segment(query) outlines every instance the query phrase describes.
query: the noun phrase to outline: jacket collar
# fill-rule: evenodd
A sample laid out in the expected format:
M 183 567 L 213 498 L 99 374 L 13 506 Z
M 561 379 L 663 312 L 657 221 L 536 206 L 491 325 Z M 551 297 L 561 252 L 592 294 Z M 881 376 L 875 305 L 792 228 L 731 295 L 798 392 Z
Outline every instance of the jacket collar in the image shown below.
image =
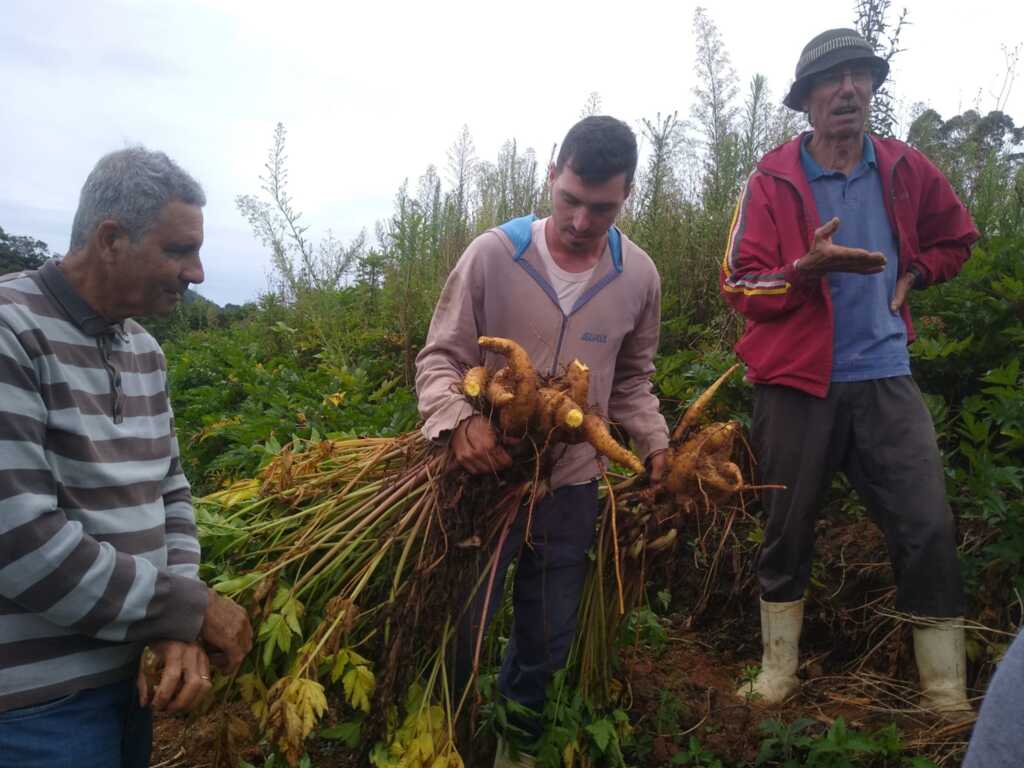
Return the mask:
M 803 175 L 800 155 L 802 143 L 813 132 L 804 132 L 765 155 L 757 165 L 758 170 L 773 175 L 782 177 L 793 183 L 797 183 L 797 179 Z M 872 135 L 865 133 L 865 140 L 870 143 L 878 169 L 883 172 L 890 168 L 907 153 L 907 146 L 901 142 Z
M 112 323 L 97 313 L 71 285 L 58 267 L 59 261 L 51 258 L 38 271 L 42 286 L 70 320 L 87 336 L 96 337 L 107 335 L 124 335 L 123 325 L 119 323 Z
M 499 226 L 512 243 L 514 251 L 514 258 L 517 262 L 522 260 L 532 240 L 532 224 L 537 218 L 533 213 L 507 222 Z M 613 266 L 617 273 L 623 270 L 621 232 L 614 224 L 608 231 L 608 244 Z
M 825 169 L 815 160 L 808 148 L 809 143 L 813 134 L 805 134 L 800 141 L 800 154 L 801 164 L 807 178 L 812 181 L 822 177 L 837 175 L 837 171 Z M 874 145 L 866 133 L 863 138 L 862 149 L 862 157 L 857 166 L 850 174 L 851 178 L 855 177 L 861 169 L 872 168 L 877 168 L 877 160 Z

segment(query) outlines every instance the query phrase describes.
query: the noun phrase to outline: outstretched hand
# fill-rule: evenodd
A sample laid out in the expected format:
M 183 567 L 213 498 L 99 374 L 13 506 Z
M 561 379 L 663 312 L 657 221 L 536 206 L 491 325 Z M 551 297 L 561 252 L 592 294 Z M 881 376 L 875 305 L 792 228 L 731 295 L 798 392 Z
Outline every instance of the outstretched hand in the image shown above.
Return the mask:
M 816 230 L 811 250 L 804 256 L 798 259 L 794 266 L 801 273 L 813 276 L 821 276 L 830 272 L 844 272 L 862 274 L 871 274 L 883 271 L 886 264 L 886 257 L 881 252 L 870 252 L 863 249 L 835 245 L 831 239 L 841 224 L 838 218 L 834 217 Z
M 481 474 L 497 472 L 512 465 L 512 459 L 500 443 L 496 432 L 488 419 L 481 414 L 474 414 L 461 422 L 456 428 L 451 438 L 451 448 L 457 462 L 470 474 Z

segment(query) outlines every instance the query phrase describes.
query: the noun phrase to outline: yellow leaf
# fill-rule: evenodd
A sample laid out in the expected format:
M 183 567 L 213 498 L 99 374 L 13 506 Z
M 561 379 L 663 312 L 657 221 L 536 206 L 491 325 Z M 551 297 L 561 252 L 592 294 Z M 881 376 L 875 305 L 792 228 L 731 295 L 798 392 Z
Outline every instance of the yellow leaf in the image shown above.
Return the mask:
M 336 683 L 343 673 L 348 664 L 349 658 L 348 651 L 342 648 L 335 656 L 330 675 L 330 679 L 332 683 Z
M 564 768 L 572 768 L 575 754 L 575 746 L 574 742 L 568 742 L 564 748 L 562 756 Z
M 426 731 L 419 734 L 412 745 L 412 749 L 418 752 L 421 760 L 425 761 L 431 758 L 434 754 L 434 743 L 430 731 Z
M 322 685 L 312 679 L 284 677 L 274 684 L 267 696 L 269 704 L 265 724 L 269 729 L 279 751 L 283 754 L 290 765 L 296 765 L 304 752 L 304 741 L 314 728 L 317 722 L 326 710 L 327 704 Z
M 324 404 L 330 404 L 340 408 L 346 397 L 346 393 L 339 391 L 325 396 L 324 400 Z
M 344 674 L 343 683 L 346 699 L 353 708 L 358 708 L 369 714 L 370 708 L 369 696 L 373 693 L 375 682 L 374 674 L 366 666 L 355 666 Z
M 346 649 L 350 662 L 354 665 L 360 665 L 369 667 L 370 662 L 352 649 Z
M 232 507 L 254 499 L 258 495 L 260 487 L 260 481 L 256 479 L 246 479 L 237 481 L 222 489 L 209 494 L 203 498 L 204 502 L 220 504 L 225 507 Z
M 240 676 L 237 680 L 242 699 L 246 704 L 251 704 L 259 699 L 266 697 L 267 690 L 261 679 L 255 673 L 248 673 Z
M 315 727 L 316 723 L 326 710 L 327 704 L 323 686 L 314 680 L 299 677 L 289 688 L 289 692 L 300 717 L 303 731 L 303 739 Z

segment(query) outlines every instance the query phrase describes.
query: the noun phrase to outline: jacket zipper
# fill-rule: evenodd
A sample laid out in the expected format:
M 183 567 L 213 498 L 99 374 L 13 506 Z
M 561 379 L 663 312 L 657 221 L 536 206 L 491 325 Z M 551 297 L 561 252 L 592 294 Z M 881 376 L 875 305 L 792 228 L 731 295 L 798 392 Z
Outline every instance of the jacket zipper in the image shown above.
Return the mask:
M 562 315 L 562 320 L 551 372 L 549 376 L 553 377 L 557 375 L 557 369 L 560 356 L 560 352 L 569 318 L 559 307 L 559 309 Z
M 900 163 L 904 161 L 905 155 L 901 154 L 893 164 L 890 175 L 890 193 L 886 202 L 886 208 L 897 249 L 897 280 L 904 274 L 906 270 L 902 269 L 904 260 L 900 232 L 894 212 L 894 208 L 896 197 L 896 171 Z

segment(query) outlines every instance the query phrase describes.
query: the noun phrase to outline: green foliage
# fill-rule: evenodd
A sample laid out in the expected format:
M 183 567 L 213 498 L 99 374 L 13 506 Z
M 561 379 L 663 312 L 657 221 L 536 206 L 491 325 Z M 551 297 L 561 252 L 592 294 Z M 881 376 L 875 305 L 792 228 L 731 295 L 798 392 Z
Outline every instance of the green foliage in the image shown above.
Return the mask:
M 871 46 L 876 56 L 891 62 L 894 56 L 902 50 L 899 42 L 906 20 L 907 12 L 904 7 L 895 23 L 888 18 L 892 0 L 857 0 L 855 26 Z M 894 137 L 897 121 L 896 100 L 893 95 L 889 79 L 876 90 L 872 100 L 869 121 L 869 130 L 874 134 L 887 137 Z
M 932 765 L 928 760 L 904 755 L 900 736 L 894 724 L 872 732 L 858 732 L 848 728 L 843 718 L 839 717 L 821 733 L 816 721 L 804 718 L 788 724 L 775 720 L 762 722 L 758 729 L 765 735 L 754 766 L 779 766 L 783 768 L 856 768 L 866 766 L 906 766 L 910 768 L 927 768 Z
M 1001 111 L 993 111 L 984 116 L 972 109 L 945 121 L 932 109 L 923 109 L 909 128 L 908 141 L 923 152 L 942 169 L 954 188 L 969 207 L 980 231 L 989 237 L 1019 233 L 1024 219 L 1024 152 L 1019 151 L 1024 139 L 1024 128 L 1016 127 L 1012 118 Z
M 197 491 L 207 491 L 230 479 L 249 476 L 293 436 L 392 435 L 410 431 L 418 420 L 413 395 L 394 374 L 396 347 L 380 332 L 362 331 L 350 290 L 318 297 L 323 305 L 331 305 L 337 313 L 336 325 L 353 329 L 346 337 L 337 327 L 326 328 L 317 325 L 317 313 L 306 313 L 307 305 L 287 306 L 268 298 L 244 320 L 224 328 L 192 332 L 165 345 L 176 423 L 179 432 L 183 465 Z
M 657 358 L 654 380 L 662 405 L 662 409 L 671 428 L 688 406 L 730 367 L 737 362 L 735 355 L 729 350 L 712 344 L 709 340 L 702 349 L 682 349 L 662 352 Z M 705 413 L 710 420 L 737 420 L 749 426 L 752 390 L 739 371 L 726 381 Z
M 703 746 L 696 737 L 691 736 L 685 750 L 677 752 L 671 757 L 671 766 L 691 766 L 695 768 L 722 768 L 723 764 L 719 758 L 712 752 Z
M 641 607 L 632 611 L 622 625 L 620 641 L 622 645 L 642 645 L 650 649 L 656 656 L 664 652 L 668 639 L 667 632 L 661 618 L 648 607 Z
M 36 269 L 42 265 L 50 256 L 47 244 L 39 240 L 26 236 L 13 235 L 6 232 L 0 226 L 0 275 L 16 271 Z
M 984 537 L 987 542 L 962 553 L 969 587 L 977 599 L 997 603 L 1024 587 L 1024 388 L 1022 361 L 1024 346 L 1024 234 L 995 236 L 976 248 L 957 279 L 913 297 L 920 338 L 911 348 L 914 372 L 932 412 L 946 460 L 947 485 L 951 504 L 961 519 L 973 521 L 998 534 Z
M 628 743 L 632 732 L 627 713 L 619 708 L 607 712 L 597 711 L 586 703 L 578 688 L 571 687 L 564 670 L 557 673 L 549 687 L 548 699 L 543 712 L 546 727 L 537 746 L 537 764 L 543 768 L 560 768 L 565 764 L 573 764 L 572 759 L 577 755 L 585 756 L 590 763 L 617 768 L 626 768 L 622 748 Z

